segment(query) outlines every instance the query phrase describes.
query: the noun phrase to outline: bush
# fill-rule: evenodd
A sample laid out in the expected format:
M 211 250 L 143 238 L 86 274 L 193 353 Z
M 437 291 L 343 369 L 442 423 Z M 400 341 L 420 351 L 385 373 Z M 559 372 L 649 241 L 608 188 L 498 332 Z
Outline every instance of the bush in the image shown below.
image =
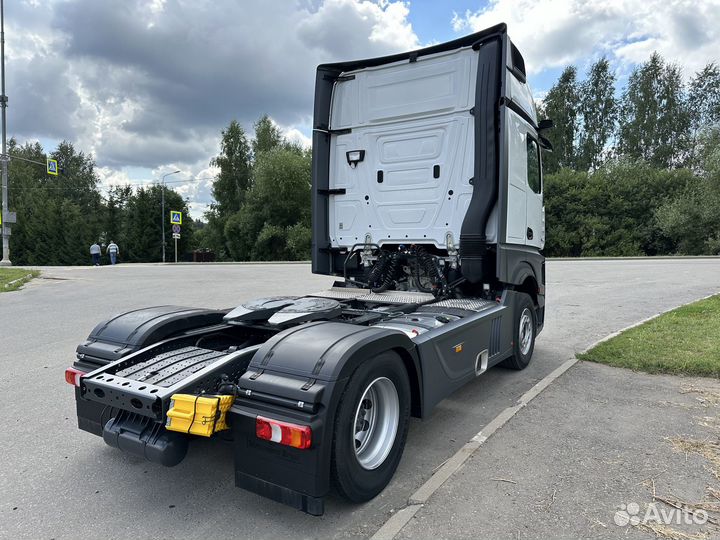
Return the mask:
M 547 233 L 546 254 L 550 256 L 613 256 L 656 255 L 670 253 L 675 250 L 675 244 L 667 228 L 662 226 L 656 215 L 658 208 L 670 201 L 676 200 L 697 180 L 688 169 L 660 170 L 640 161 L 619 160 L 609 163 L 592 173 L 580 172 L 564 169 L 545 178 L 545 192 Z

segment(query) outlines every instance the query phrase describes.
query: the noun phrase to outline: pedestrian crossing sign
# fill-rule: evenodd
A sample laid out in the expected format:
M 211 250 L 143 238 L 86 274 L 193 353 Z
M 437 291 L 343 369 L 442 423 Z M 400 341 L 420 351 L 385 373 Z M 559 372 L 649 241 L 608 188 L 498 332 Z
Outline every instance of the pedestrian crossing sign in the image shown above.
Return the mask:
M 47 174 L 57 176 L 58 174 L 58 164 L 57 160 L 51 159 L 46 159 Z
M 170 214 L 170 223 L 174 225 L 182 225 L 182 212 L 180 211 L 172 211 L 171 209 Z

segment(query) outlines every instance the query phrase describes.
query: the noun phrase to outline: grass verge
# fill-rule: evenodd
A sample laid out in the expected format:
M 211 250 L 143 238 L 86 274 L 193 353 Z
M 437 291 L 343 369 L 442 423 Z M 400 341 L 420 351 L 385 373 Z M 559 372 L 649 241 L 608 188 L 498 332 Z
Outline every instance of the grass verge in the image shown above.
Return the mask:
M 579 359 L 651 373 L 662 373 L 720 378 L 720 294 L 673 310 L 641 325 L 630 329 L 582 354 L 577 355 Z
M 38 276 L 40 272 L 36 270 L 29 270 L 21 268 L 0 268 L 0 293 L 5 292 L 13 291 L 18 289 L 33 278 Z

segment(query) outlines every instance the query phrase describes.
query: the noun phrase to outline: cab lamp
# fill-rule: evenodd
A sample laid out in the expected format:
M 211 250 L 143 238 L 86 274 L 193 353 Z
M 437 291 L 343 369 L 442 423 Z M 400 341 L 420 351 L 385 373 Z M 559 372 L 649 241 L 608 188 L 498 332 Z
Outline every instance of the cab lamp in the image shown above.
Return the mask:
M 346 158 L 349 165 L 354 169 L 358 163 L 363 161 L 365 154 L 365 150 L 355 150 L 351 151 L 346 151 Z
M 257 438 L 300 449 L 309 449 L 311 445 L 311 436 L 312 432 L 310 426 L 303 426 L 280 421 L 260 416 L 256 416 L 256 434 Z

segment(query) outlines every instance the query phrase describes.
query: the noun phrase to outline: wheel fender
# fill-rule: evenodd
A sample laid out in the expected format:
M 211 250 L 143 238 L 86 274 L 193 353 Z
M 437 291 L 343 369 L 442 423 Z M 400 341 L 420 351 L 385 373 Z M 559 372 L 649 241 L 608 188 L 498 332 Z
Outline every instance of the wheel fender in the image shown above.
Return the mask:
M 388 350 L 395 350 L 406 361 L 411 362 L 418 377 L 420 373 L 420 367 L 414 343 L 402 332 L 384 328 L 370 327 L 334 322 L 316 322 L 303 325 L 283 331 L 266 342 L 255 354 L 248 369 L 248 373 L 269 371 L 306 379 L 332 383 L 347 379 L 364 359 Z M 252 379 L 252 375 L 243 378 L 243 382 Z
M 383 352 L 392 350 L 400 356 L 407 370 L 412 390 L 412 414 L 418 417 L 421 405 L 422 372 L 415 344 L 403 332 L 383 328 L 360 326 L 344 323 L 322 321 L 303 325 L 283 331 L 270 339 L 256 352 L 239 384 L 242 389 L 278 397 L 295 403 L 300 402 L 314 409 L 322 405 L 329 419 L 333 417 L 336 404 L 349 378 L 362 361 Z
M 539 282 L 531 265 L 526 262 L 521 262 L 516 268 L 513 274 L 512 283 L 514 285 L 521 285 L 527 277 L 532 277 L 535 281 L 539 283 Z
M 82 363 L 103 365 L 121 358 L 144 347 L 167 338 L 176 333 L 192 329 L 221 323 L 228 310 L 213 310 L 166 305 L 139 309 L 117 315 L 98 324 L 83 343 L 79 344 L 76 350 L 78 361 Z

